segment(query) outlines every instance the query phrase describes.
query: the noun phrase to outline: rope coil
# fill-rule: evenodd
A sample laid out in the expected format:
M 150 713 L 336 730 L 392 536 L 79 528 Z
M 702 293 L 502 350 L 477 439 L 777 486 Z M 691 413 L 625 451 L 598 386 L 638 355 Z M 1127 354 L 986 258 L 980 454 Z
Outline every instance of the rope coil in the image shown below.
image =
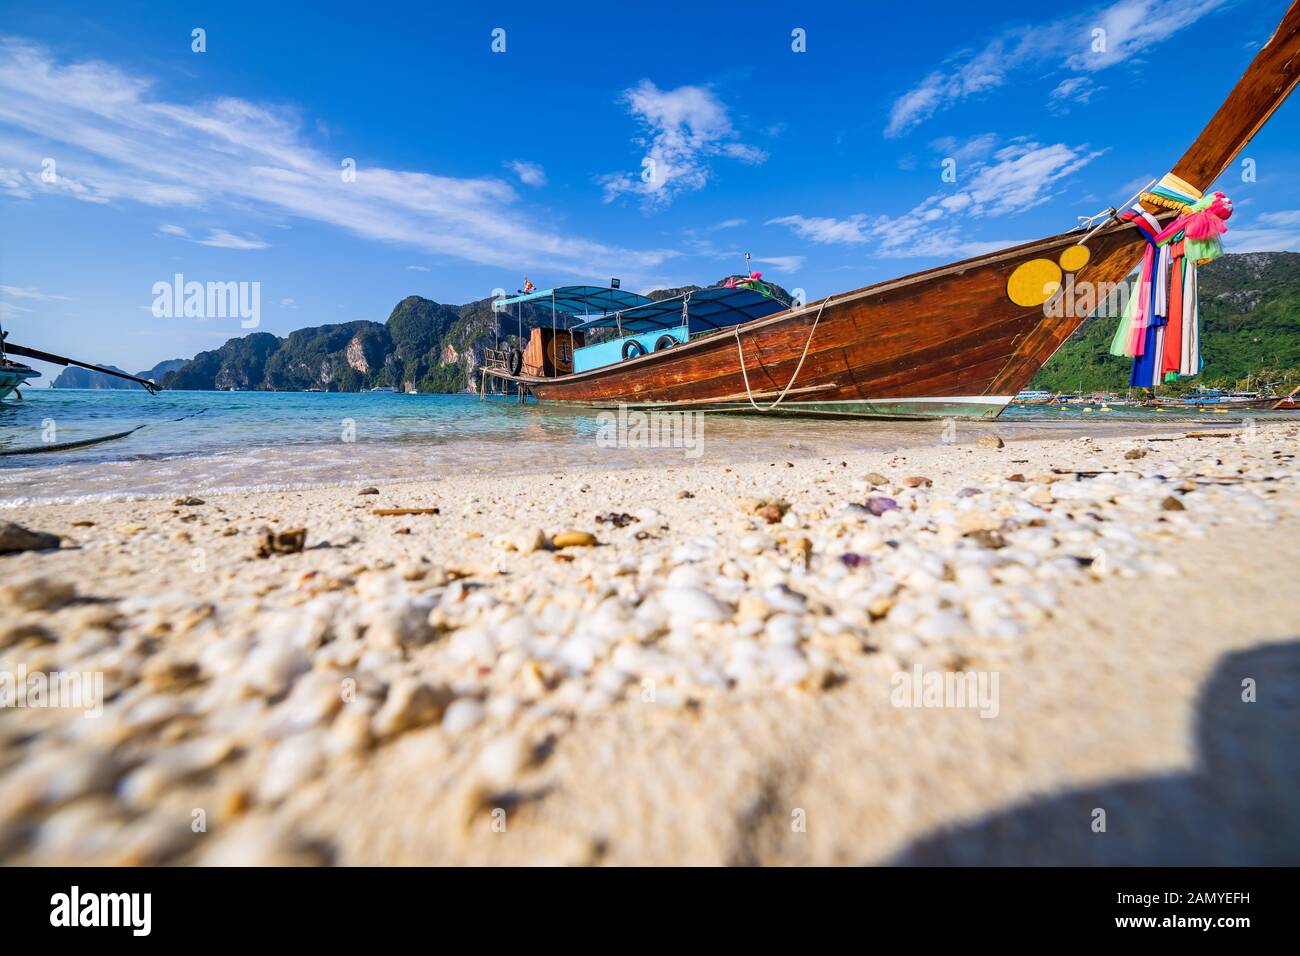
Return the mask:
M 809 350 L 816 329 L 823 311 L 830 298 L 823 299 L 810 329 L 809 334 L 799 361 L 790 380 L 774 402 L 766 407 L 758 405 L 754 400 L 752 391 L 748 378 L 740 335 L 740 326 L 733 327 L 738 350 L 739 361 L 749 403 L 756 410 L 764 412 L 776 409 L 782 402 L 794 384 L 801 370 Z

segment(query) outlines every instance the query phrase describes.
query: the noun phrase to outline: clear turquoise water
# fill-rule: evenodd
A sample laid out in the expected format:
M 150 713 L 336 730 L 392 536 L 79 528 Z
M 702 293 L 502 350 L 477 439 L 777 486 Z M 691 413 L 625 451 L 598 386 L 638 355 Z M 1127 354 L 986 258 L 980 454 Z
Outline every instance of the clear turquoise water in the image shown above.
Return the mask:
M 600 427 L 596 411 L 495 400 L 483 402 L 470 395 L 164 392 L 152 397 L 142 390 L 30 390 L 22 401 L 0 401 L 0 450 L 79 440 L 146 425 L 127 438 L 90 448 L 0 457 L 0 507 L 99 496 L 148 495 L 404 480 L 470 473 L 564 472 L 575 468 L 708 464 L 877 449 L 882 451 L 943 441 L 943 422 L 832 422 L 744 415 L 709 415 L 705 421 L 701 455 L 691 458 L 682 449 L 602 447 L 596 442 Z M 957 442 L 970 441 L 993 426 L 1002 434 L 1049 437 L 1121 429 L 1148 431 L 1170 423 L 1170 417 L 1120 408 L 1105 414 L 1041 407 L 1010 408 L 997 423 L 957 423 Z M 1199 416 L 1200 420 L 1228 425 L 1232 416 Z M 344 441 L 349 426 L 355 440 Z

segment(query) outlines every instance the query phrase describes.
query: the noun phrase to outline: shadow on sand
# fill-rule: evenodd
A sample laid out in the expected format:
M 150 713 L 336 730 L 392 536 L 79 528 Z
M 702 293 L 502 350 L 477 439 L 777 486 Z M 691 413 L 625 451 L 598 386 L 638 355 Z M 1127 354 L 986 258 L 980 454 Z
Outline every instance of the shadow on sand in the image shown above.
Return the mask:
M 1198 696 L 1195 713 L 1196 765 L 1192 771 L 1104 783 L 1020 804 L 970 823 L 937 831 L 916 841 L 890 862 L 896 865 L 1290 865 L 1300 864 L 1300 641 L 1292 640 L 1223 656 Z M 1093 832 L 1094 810 L 1105 810 L 1106 832 Z M 1255 681 L 1256 702 L 1245 703 L 1243 681 Z

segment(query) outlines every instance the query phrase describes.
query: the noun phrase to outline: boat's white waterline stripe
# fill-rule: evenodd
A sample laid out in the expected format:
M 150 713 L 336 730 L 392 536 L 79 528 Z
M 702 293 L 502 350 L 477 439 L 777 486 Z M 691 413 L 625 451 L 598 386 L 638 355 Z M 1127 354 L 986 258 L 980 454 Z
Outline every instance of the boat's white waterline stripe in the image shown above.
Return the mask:
M 981 395 L 977 396 L 911 397 L 901 398 L 874 397 L 862 399 L 834 400 L 821 399 L 809 394 L 805 399 L 790 399 L 796 404 L 837 405 L 865 405 L 914 403 L 1007 405 L 1016 397 L 1012 395 L 996 396 Z M 678 403 L 634 402 L 624 402 L 623 404 L 645 407 Z M 719 400 L 702 399 L 691 404 L 707 404 L 711 402 L 735 402 L 735 398 Z
M 864 401 L 868 403 L 906 402 L 911 403 L 952 403 L 975 404 L 1007 404 L 1015 397 L 1011 395 L 1003 396 L 993 396 L 982 395 L 978 396 L 917 397 L 901 398 L 870 398 L 856 401 Z

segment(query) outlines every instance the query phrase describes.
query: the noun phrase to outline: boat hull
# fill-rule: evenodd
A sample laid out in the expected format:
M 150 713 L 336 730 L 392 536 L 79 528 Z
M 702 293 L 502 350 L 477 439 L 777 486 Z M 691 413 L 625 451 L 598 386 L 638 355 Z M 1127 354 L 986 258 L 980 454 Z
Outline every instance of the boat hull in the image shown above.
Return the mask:
M 581 373 L 555 377 L 513 376 L 496 369 L 484 372 L 520 385 L 539 400 L 601 407 L 626 406 L 750 412 L 767 411 L 825 417 L 918 418 L 995 418 L 1084 320 L 1099 287 L 1120 283 L 1140 259 L 1144 241 L 1131 225 L 1113 225 L 1088 238 L 1089 263 L 1075 272 L 1051 305 L 1026 308 L 1010 300 L 1007 281 L 1018 266 L 1035 259 L 1057 260 L 1062 252 L 1080 241 L 1082 233 L 1068 233 L 857 290 L 751 322 L 659 352 Z
M 0 364 L 0 400 L 9 397 L 29 379 L 39 377 L 40 373 L 27 367 L 14 365 Z

